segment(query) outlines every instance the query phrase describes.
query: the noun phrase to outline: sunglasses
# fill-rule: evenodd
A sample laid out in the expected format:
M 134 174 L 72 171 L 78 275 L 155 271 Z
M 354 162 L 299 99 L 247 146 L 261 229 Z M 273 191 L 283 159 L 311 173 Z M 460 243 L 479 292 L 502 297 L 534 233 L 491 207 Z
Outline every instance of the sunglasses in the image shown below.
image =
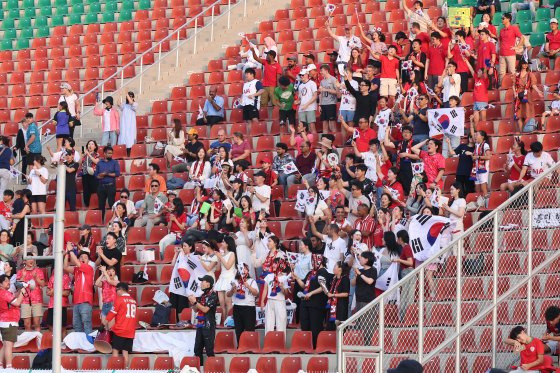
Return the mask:
M 160 186 L 156 184 L 152 184 L 151 186 L 152 188 L 157 187 L 158 187 Z
M 120 198 L 128 199 L 127 198 L 129 197 L 126 195 L 121 195 Z

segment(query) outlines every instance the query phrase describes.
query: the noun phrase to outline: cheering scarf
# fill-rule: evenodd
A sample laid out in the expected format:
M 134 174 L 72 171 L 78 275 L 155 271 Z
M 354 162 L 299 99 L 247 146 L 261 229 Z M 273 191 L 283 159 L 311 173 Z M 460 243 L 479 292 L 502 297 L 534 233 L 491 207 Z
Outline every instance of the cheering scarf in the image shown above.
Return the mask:
M 323 260 L 323 256 L 320 254 L 312 254 L 312 259 L 311 257 L 312 264 L 312 268 L 310 273 L 309 274 L 305 283 L 304 290 L 304 294 L 306 294 L 309 292 L 310 286 L 311 281 L 317 277 L 317 273 L 321 266 Z
M 243 270 L 240 274 L 238 271 L 238 277 L 237 279 L 238 283 L 236 295 L 235 295 L 237 299 L 245 299 L 245 295 L 244 284 L 247 280 L 249 278 L 248 274 L 244 275 Z M 244 263 L 243 262 L 243 266 L 248 272 L 249 268 L 248 265 Z
M 199 180 L 203 173 L 204 169 L 205 162 L 197 160 L 194 164 L 193 167 L 193 174 L 192 176 Z
M 264 278 L 270 274 L 274 274 L 274 278 L 272 288 L 270 294 L 271 296 L 275 296 L 281 291 L 280 284 L 278 277 L 283 272 L 286 267 L 286 261 L 278 257 L 278 250 L 272 255 L 268 254 L 262 266 L 262 273 L 260 278 L 257 282 L 261 284 L 264 283 Z
M 199 310 L 197 313 L 196 320 L 197 318 L 197 323 L 196 327 L 199 328 L 203 328 L 205 325 L 206 318 L 205 313 Z M 206 306 L 207 298 L 213 293 L 212 289 L 206 289 L 202 291 L 204 292 L 203 293 L 199 298 L 198 303 L 203 306 Z
M 531 80 L 528 72 L 526 76 L 526 80 L 525 84 L 521 84 L 521 74 L 517 72 L 516 76 L 515 85 L 517 95 L 514 99 L 514 119 L 518 121 L 518 114 L 522 103 L 528 103 L 528 94 L 531 87 Z M 523 93 L 523 98 L 519 98 L 522 91 Z
M 333 322 L 337 321 L 336 320 L 337 305 L 338 299 L 337 297 L 333 296 L 334 297 L 330 298 L 326 306 L 326 308 L 330 310 L 329 313 L 329 317 L 328 321 Z M 338 294 L 338 287 L 340 284 L 342 277 L 342 276 L 338 278 L 335 277 L 331 285 L 329 292 L 334 295 Z

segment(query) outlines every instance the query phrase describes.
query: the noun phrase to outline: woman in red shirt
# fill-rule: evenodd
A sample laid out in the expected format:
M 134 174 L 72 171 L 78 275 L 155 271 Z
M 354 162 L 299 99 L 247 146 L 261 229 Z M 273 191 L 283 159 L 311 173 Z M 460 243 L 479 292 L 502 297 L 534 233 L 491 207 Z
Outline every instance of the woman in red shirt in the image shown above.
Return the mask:
M 364 69 L 364 64 L 362 58 L 359 48 L 354 47 L 351 51 L 351 56 L 349 62 L 348 60 L 348 64 L 351 68 L 353 73 L 362 73 Z
M 4 356 L 0 356 L 0 366 L 4 360 L 6 369 L 13 367 L 12 366 L 12 353 L 14 344 L 17 340 L 18 332 L 18 325 L 20 317 L 20 311 L 19 307 L 23 300 L 23 292 L 19 291 L 14 294 L 9 291 L 10 285 L 10 279 L 7 275 L 3 274 L 0 277 L 0 322 L 3 326 L 0 329 L 3 341 L 3 346 L 1 351 Z
M 524 142 L 519 139 L 520 138 L 516 138 L 510 149 L 506 165 L 506 170 L 510 171 L 507 182 L 500 184 L 500 190 L 503 191 L 509 190 L 507 191 L 513 192 L 516 187 L 523 184 L 519 180 L 520 173 L 523 166 L 524 161 L 526 153 L 524 146 Z M 529 181 L 530 175 L 526 175 L 524 179 Z
M 186 214 L 182 200 L 178 197 L 173 199 L 173 209 L 169 216 L 168 229 L 169 227 L 169 234 L 163 237 L 159 242 L 160 254 L 163 259 L 165 248 L 169 245 L 177 244 L 181 239 L 183 233 L 187 227 L 186 222 L 187 218 Z

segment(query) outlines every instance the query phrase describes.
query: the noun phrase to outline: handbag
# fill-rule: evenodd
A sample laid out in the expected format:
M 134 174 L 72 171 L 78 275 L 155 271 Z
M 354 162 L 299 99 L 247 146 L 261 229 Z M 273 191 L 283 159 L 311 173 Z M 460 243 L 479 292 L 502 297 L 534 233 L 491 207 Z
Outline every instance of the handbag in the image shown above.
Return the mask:
M 465 259 L 463 265 L 466 274 L 471 275 L 473 275 L 478 274 L 482 272 L 484 267 L 484 256 L 481 252 L 476 258 L 470 259 Z
M 94 170 L 90 163 L 92 163 L 89 156 L 86 156 L 86 166 L 85 171 L 88 175 L 93 176 L 94 174 Z

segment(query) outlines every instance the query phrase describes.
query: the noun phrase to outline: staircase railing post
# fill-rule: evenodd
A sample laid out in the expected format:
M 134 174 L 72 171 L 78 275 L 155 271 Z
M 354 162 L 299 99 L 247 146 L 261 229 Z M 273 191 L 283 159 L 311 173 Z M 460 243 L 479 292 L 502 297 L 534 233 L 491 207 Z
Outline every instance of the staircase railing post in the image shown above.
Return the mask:
M 176 51 L 176 68 L 178 67 L 179 61 L 179 51 L 180 33 L 182 31 L 178 31 L 177 34 Z
M 456 326 L 456 330 L 458 334 L 461 328 L 462 308 L 461 310 L 462 290 L 461 282 L 462 280 L 462 264 L 463 242 L 463 237 L 458 241 L 457 246 L 456 265 L 457 271 L 456 275 L 457 299 Z M 460 347 L 460 339 L 457 339 L 455 345 L 456 349 L 455 354 L 455 371 L 458 372 L 460 371 L 460 356 L 461 352 Z
M 528 266 L 528 276 L 530 277 L 533 272 L 533 263 L 532 259 L 533 249 L 533 209 L 534 187 L 535 186 L 531 185 L 527 192 L 528 194 L 528 256 L 527 260 Z M 531 335 L 532 305 L 532 281 L 528 281 L 527 286 L 527 331 L 528 335 Z
M 243 16 L 244 19 L 247 15 L 247 0 L 244 0 Z
M 498 241 L 498 229 L 499 225 L 498 218 L 498 214 L 496 213 L 493 218 L 493 278 L 492 301 L 493 306 L 492 315 L 493 319 L 492 326 L 492 366 L 495 366 L 496 362 L 496 353 L 497 345 L 496 347 L 497 324 L 497 308 L 498 286 Z
M 423 329 L 424 311 L 424 306 L 425 288 L 424 284 L 425 280 L 425 272 L 424 268 L 421 268 L 419 278 L 419 300 L 418 323 L 418 360 L 421 364 L 423 361 L 423 349 L 424 339 L 423 341 L 424 335 Z
M 157 78 L 158 82 L 160 80 L 161 66 L 161 62 L 162 56 L 161 58 L 162 47 L 162 43 L 159 44 L 158 61 L 158 73 Z
M 230 26 L 231 10 L 231 0 L 228 0 L 228 7 L 227 24 L 227 29 L 228 29 L 232 28 Z
M 193 50 L 193 54 L 196 54 L 197 45 L 198 29 L 198 18 L 199 17 L 195 18 L 195 30 Z
M 139 90 L 139 94 L 142 94 L 142 90 L 143 76 L 143 57 L 141 57 L 140 60 L 140 75 Z
M 214 18 L 215 8 L 216 7 L 212 6 L 211 19 L 211 34 L 210 41 L 213 41 L 214 39 Z

